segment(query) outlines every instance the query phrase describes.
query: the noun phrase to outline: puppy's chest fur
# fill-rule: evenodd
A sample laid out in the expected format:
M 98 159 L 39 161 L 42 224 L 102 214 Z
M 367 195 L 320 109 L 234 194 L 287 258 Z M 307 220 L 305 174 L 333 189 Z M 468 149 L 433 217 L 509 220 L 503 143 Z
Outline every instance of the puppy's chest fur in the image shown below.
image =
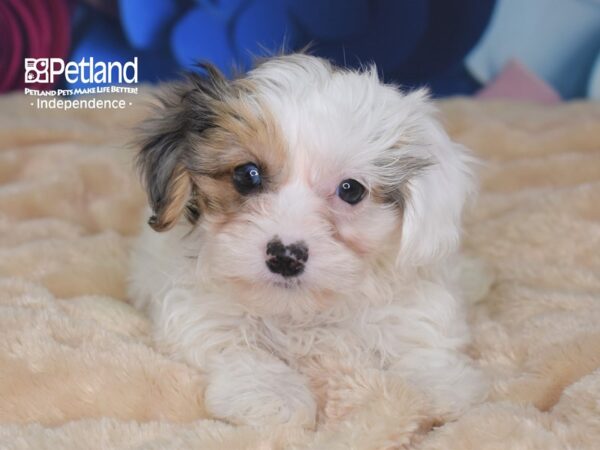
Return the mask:
M 254 345 L 277 356 L 291 366 L 300 370 L 305 363 L 312 364 L 313 361 L 332 356 L 350 358 L 358 354 L 364 355 L 373 346 L 367 333 L 360 329 L 356 319 L 348 318 L 341 322 L 331 324 L 319 324 L 304 326 L 290 326 L 281 323 L 277 320 L 251 319 L 249 320 L 256 323 L 252 326 L 254 333 Z
M 398 291 L 396 300 L 379 305 L 371 304 L 363 308 L 356 308 L 356 299 L 346 299 L 353 307 L 343 319 L 302 324 L 295 324 L 287 318 L 269 318 L 246 316 L 240 319 L 240 330 L 243 336 L 242 344 L 263 350 L 277 357 L 296 370 L 311 375 L 327 376 L 322 367 L 342 366 L 367 367 L 386 370 L 410 353 L 424 348 L 439 347 L 461 351 L 466 346 L 469 336 L 462 310 L 450 294 L 446 293 L 449 304 L 434 308 L 424 299 L 420 302 L 410 290 Z M 445 291 L 439 286 L 432 283 L 424 289 Z
M 376 367 L 383 368 L 412 350 L 425 347 L 461 350 L 469 339 L 462 303 L 448 288 L 449 283 L 420 279 L 409 285 L 388 286 L 382 290 L 383 281 L 369 282 L 368 276 L 354 295 L 338 299 L 331 310 L 316 313 L 309 319 L 287 315 L 271 316 L 250 314 L 243 305 L 243 301 L 209 282 L 203 285 L 195 271 L 197 261 L 186 257 L 188 253 L 179 245 L 180 233 L 154 234 L 146 230 L 134 255 L 131 294 L 139 307 L 149 308 L 159 337 L 169 345 L 197 347 L 206 352 L 218 351 L 219 346 L 249 346 L 275 355 L 292 366 L 299 365 L 307 358 L 321 358 L 325 355 L 341 358 L 367 358 Z M 204 339 L 205 333 L 216 339 Z

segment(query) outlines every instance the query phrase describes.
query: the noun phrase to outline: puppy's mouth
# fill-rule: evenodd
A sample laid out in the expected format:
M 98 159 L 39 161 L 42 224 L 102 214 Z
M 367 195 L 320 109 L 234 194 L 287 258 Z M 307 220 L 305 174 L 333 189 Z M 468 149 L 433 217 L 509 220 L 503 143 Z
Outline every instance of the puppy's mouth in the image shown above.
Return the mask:
M 299 278 L 278 278 L 274 277 L 266 279 L 265 278 L 259 279 L 251 279 L 239 277 L 226 277 L 226 283 L 243 287 L 245 289 L 249 289 L 253 286 L 257 287 L 268 288 L 282 289 L 287 291 L 303 289 L 307 287 L 306 283 L 301 281 Z
M 288 290 L 294 289 L 298 289 L 302 287 L 302 283 L 300 279 L 295 278 L 293 279 L 287 279 L 283 278 L 279 280 L 274 280 L 269 283 L 270 284 L 275 287 Z

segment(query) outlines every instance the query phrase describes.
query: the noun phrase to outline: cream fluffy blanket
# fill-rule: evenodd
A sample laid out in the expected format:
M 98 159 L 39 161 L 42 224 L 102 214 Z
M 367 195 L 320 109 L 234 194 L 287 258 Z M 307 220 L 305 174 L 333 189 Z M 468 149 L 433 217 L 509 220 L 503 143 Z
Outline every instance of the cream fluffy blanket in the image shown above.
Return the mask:
M 466 220 L 465 251 L 484 259 L 496 274 L 490 293 L 473 310 L 474 354 L 494 379 L 492 397 L 457 421 L 408 438 L 422 414 L 422 399 L 398 386 L 386 386 L 367 379 L 343 388 L 369 389 L 371 403 L 337 423 L 324 424 L 317 432 L 288 429 L 253 430 L 210 420 L 202 406 L 203 382 L 200 372 L 154 350 L 148 320 L 126 303 L 127 251 L 138 229 L 143 197 L 130 166 L 130 152 L 122 147 L 129 127 L 139 119 L 141 107 L 122 112 L 80 111 L 70 113 L 35 110 L 22 95 L 0 98 L 0 449 L 188 448 L 208 449 L 335 448 L 391 448 L 402 445 L 422 449 L 600 449 L 600 104 L 575 103 L 552 107 L 453 100 L 440 104 L 450 134 L 473 149 L 486 163 L 481 169 L 482 193 Z

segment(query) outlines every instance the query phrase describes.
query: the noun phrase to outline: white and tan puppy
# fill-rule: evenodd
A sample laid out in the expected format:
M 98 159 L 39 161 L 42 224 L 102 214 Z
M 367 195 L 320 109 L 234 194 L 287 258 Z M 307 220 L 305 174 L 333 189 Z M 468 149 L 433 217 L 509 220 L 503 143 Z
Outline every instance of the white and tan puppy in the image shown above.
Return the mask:
M 314 423 L 321 400 L 310 384 L 319 361 L 333 361 L 385 371 L 424 391 L 438 411 L 453 417 L 485 395 L 484 379 L 462 352 L 469 338 L 460 292 L 450 274 L 459 240 L 461 211 L 473 188 L 469 152 L 452 142 L 432 116 L 432 109 L 423 91 L 407 93 L 379 81 L 375 68 L 362 71 L 342 70 L 317 57 L 298 54 L 268 59 L 243 77 L 230 82 L 208 65 L 205 75 L 191 74 L 185 81 L 169 88 L 154 116 L 145 122 L 138 159 L 153 214 L 135 249 L 130 290 L 137 305 L 148 310 L 153 318 L 157 340 L 177 357 L 207 372 L 206 406 L 217 418 L 256 425 L 294 421 L 310 427 Z

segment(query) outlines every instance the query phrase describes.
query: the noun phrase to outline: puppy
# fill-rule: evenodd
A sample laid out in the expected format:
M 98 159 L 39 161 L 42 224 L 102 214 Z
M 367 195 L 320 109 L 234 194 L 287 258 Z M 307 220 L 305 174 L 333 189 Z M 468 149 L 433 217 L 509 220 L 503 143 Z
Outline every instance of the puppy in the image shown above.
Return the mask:
M 148 310 L 153 318 L 157 341 L 176 357 L 207 372 L 206 406 L 218 419 L 253 425 L 293 422 L 311 427 L 324 400 L 317 384 L 320 367 L 339 365 L 382 370 L 422 390 L 442 416 L 455 416 L 485 396 L 485 379 L 462 352 L 469 338 L 460 292 L 453 277 L 463 204 L 475 188 L 470 167 L 473 160 L 465 148 L 453 143 L 435 120 L 425 91 L 406 93 L 379 80 L 375 67 L 360 71 L 342 70 L 317 57 L 297 54 L 267 59 L 243 77 L 228 82 L 215 68 L 205 64 L 205 75 L 190 74 L 185 81 L 169 87 L 153 117 L 144 122 L 138 160 L 152 213 L 134 251 L 130 291 L 137 306 Z

